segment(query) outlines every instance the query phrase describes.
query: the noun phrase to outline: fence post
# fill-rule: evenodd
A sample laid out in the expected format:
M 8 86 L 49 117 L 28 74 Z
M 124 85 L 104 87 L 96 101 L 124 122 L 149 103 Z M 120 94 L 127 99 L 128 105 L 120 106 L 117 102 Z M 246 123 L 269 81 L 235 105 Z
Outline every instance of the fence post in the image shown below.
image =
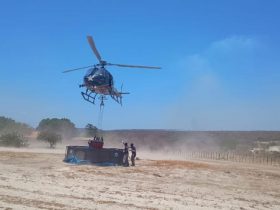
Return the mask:
M 268 154 L 267 157 L 267 166 L 269 164 L 269 160 L 270 154 Z

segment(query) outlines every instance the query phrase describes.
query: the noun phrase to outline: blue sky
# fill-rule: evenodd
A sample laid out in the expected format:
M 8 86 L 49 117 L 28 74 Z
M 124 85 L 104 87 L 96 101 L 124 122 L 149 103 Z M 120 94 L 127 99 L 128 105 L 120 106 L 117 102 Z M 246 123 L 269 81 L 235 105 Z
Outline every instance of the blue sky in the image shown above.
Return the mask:
M 199 0 L 133 1 L 129 0 L 85 1 L 30 1 L 1 0 L 0 15 L 0 96 L 0 114 L 37 126 L 40 120 L 47 117 L 68 117 L 79 127 L 83 127 L 88 123 L 97 124 L 99 107 L 91 105 L 82 99 L 78 86 L 81 82 L 86 70 L 65 74 L 60 73 L 64 70 L 93 64 L 97 61 L 87 43 L 86 36 L 92 35 L 103 58 L 112 63 L 161 66 L 163 70 L 128 69 L 113 67 L 108 68 L 114 77 L 117 89 L 124 83 L 123 89 L 132 93 L 124 97 L 122 107 L 110 99 L 105 102 L 103 129 L 146 129 L 215 130 L 280 130 L 280 82 L 280 58 L 279 1 L 241 0 L 228 1 L 220 0 Z

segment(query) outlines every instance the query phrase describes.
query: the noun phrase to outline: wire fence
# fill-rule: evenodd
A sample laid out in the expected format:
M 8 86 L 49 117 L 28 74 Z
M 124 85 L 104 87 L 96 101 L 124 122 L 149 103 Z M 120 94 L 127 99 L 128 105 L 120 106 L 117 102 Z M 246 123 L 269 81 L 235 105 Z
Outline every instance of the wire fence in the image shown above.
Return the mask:
M 226 152 L 193 152 L 175 151 L 171 151 L 173 152 L 168 152 L 169 155 L 174 156 L 180 157 L 182 159 L 186 159 L 186 160 L 190 159 L 213 160 L 227 161 L 245 163 L 258 164 L 276 166 L 280 167 L 280 154 L 275 154 L 265 153 L 261 154 L 247 153 Z

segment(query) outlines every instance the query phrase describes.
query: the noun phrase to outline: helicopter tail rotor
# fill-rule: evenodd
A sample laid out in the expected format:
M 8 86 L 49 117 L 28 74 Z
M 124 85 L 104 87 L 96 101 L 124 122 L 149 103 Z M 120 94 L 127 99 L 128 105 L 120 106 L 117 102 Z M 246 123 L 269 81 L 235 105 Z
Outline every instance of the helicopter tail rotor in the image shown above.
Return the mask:
M 121 91 L 119 93 L 120 95 L 127 94 L 131 94 L 128 92 L 124 92 L 122 91 L 123 87 L 123 82 L 121 86 Z

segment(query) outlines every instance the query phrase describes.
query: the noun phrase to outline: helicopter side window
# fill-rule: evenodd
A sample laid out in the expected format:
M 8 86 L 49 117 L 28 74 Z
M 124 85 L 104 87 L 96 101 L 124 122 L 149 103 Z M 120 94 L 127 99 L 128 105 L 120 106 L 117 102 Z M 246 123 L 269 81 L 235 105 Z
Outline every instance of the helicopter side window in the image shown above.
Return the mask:
M 113 84 L 113 78 L 110 74 L 109 79 L 109 84 L 112 88 Z
M 89 69 L 86 73 L 85 75 L 88 76 L 91 74 L 92 70 L 93 69 Z

